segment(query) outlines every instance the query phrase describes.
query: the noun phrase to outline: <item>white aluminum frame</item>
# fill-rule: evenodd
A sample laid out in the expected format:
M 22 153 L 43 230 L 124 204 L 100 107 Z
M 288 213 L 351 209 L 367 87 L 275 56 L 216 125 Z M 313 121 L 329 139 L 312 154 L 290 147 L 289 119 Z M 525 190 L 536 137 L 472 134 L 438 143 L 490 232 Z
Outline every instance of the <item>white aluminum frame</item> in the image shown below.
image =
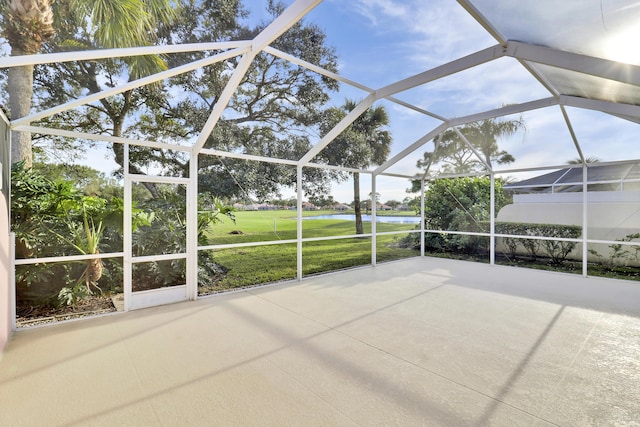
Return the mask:
M 475 7 L 470 0 L 457 0 L 496 40 L 498 44 L 377 89 L 368 87 L 355 81 L 326 70 L 273 48 L 268 45 L 319 4 L 323 0 L 296 0 L 285 11 L 252 40 L 214 43 L 141 47 L 10 57 L 0 57 L 0 67 L 7 68 L 25 65 L 166 53 L 201 51 L 221 51 L 206 58 L 63 104 L 10 122 L 11 130 L 111 142 L 125 145 L 125 171 L 128 170 L 128 149 L 130 145 L 189 152 L 191 157 L 189 178 L 174 179 L 139 177 L 125 173 L 124 252 L 88 256 L 58 257 L 14 261 L 14 266 L 45 262 L 56 262 L 97 258 L 123 257 L 126 311 L 137 306 L 131 303 L 131 268 L 133 261 L 131 252 L 131 179 L 185 184 L 187 188 L 187 217 L 197 218 L 197 165 L 199 155 L 211 155 L 295 166 L 297 173 L 297 236 L 295 240 L 223 245 L 197 246 L 197 221 L 187 221 L 187 253 L 183 254 L 187 262 L 186 299 L 197 299 L 197 251 L 291 243 L 297 243 L 297 279 L 303 278 L 302 246 L 304 242 L 351 238 L 357 236 L 337 236 L 318 238 L 302 238 L 302 172 L 304 167 L 324 168 L 371 175 L 374 199 L 378 176 L 391 176 L 421 180 L 421 199 L 424 206 L 425 181 L 464 175 L 413 176 L 387 172 L 390 167 L 431 141 L 445 130 L 476 121 L 558 105 L 580 158 L 584 160 L 582 150 L 564 106 L 600 111 L 640 123 L 640 106 L 569 96 L 558 92 L 549 81 L 535 71 L 535 64 L 543 64 L 640 87 L 640 67 L 505 39 L 500 33 Z M 368 95 L 352 111 L 298 160 L 276 159 L 204 148 L 206 141 L 255 57 L 263 51 L 363 91 Z M 241 58 L 193 147 L 154 141 L 144 141 L 31 126 L 31 122 L 129 90 L 235 57 Z M 503 57 L 513 57 L 549 91 L 550 97 L 472 114 L 464 117 L 444 117 L 396 98 L 396 94 Z M 426 130 L 422 137 L 373 170 L 365 170 L 313 163 L 313 159 L 338 135 L 371 106 L 379 100 L 386 100 L 440 121 L 434 128 Z M 495 262 L 495 237 L 523 237 L 495 234 L 494 180 L 496 175 L 513 172 L 555 169 L 568 165 L 496 170 L 485 164 L 487 171 L 463 176 L 490 175 L 492 184 L 491 233 L 462 233 L 491 237 L 491 264 Z M 420 230 L 385 233 L 377 233 L 375 200 L 372 200 L 372 233 L 365 235 L 372 238 L 372 266 L 377 264 L 376 249 L 377 235 L 416 233 L 421 235 L 421 256 L 425 255 L 424 234 L 443 230 L 425 230 L 423 209 Z M 587 243 L 613 243 L 589 240 L 583 226 L 583 275 L 587 275 L 586 263 Z M 583 211 L 583 225 L 587 224 L 587 194 L 584 190 Z M 583 176 L 583 190 L 587 189 L 586 172 Z M 446 231 L 455 235 L 460 232 Z
M 125 311 L 178 302 L 190 299 L 195 300 L 197 296 L 197 251 L 193 249 L 197 246 L 197 193 L 194 189 L 194 180 L 197 184 L 197 175 L 188 177 L 189 178 L 132 174 L 128 172 L 129 160 L 129 144 L 125 144 L 124 205 L 124 233 L 127 237 L 124 241 L 124 279 L 123 287 Z M 168 254 L 134 257 L 132 251 L 132 243 L 131 239 L 132 231 L 132 187 L 133 183 L 160 183 L 182 185 L 186 186 L 186 209 L 187 227 L 185 239 L 187 252 L 183 253 Z M 133 265 L 139 263 L 173 260 L 176 259 L 186 259 L 185 274 L 186 284 L 141 291 L 133 291 L 132 274 Z

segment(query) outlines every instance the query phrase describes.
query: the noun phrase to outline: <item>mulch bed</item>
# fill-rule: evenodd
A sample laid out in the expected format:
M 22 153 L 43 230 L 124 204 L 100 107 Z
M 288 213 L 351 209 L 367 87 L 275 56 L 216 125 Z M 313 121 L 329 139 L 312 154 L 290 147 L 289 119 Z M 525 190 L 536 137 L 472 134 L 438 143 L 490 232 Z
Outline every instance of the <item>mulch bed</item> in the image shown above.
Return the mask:
M 32 306 L 18 305 L 16 308 L 16 327 L 28 327 L 78 318 L 117 311 L 110 296 L 91 296 L 80 301 L 76 307 L 68 306 L 59 307 L 41 306 Z

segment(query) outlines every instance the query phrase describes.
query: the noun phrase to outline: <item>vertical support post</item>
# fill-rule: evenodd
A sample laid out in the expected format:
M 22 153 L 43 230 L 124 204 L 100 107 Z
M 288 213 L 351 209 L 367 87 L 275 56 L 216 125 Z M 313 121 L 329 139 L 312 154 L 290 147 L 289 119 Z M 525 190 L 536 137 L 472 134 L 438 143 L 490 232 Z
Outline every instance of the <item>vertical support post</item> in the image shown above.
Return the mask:
M 372 266 L 376 266 L 377 262 L 377 239 L 376 235 L 377 231 L 377 214 L 376 191 L 376 182 L 377 176 L 373 174 L 371 175 L 372 181 L 372 190 L 370 198 L 371 206 L 371 231 L 372 235 L 371 246 L 372 244 L 371 253 L 371 258 Z
M 186 276 L 187 286 L 187 297 L 191 300 L 196 300 L 198 295 L 198 238 L 197 234 L 198 220 L 198 154 L 195 149 L 190 153 L 189 174 L 189 182 L 186 194 L 187 199 L 186 202 L 187 234 L 186 238 L 187 242 Z
M 587 185 L 588 178 L 588 167 L 586 162 L 583 162 L 583 202 L 582 235 L 582 242 L 583 246 L 582 251 L 582 276 L 587 278 L 588 274 L 588 183 Z
M 420 235 L 420 240 L 421 256 L 424 257 L 425 255 L 425 208 L 425 181 L 423 178 L 421 181 L 420 211 L 421 218 Z
M 302 242 L 303 235 L 302 230 L 302 213 L 303 209 L 302 200 L 303 193 L 302 184 L 302 166 L 298 164 L 297 169 L 297 252 L 297 276 L 298 280 L 302 280 L 303 275 L 303 271 Z
M 123 250 L 124 254 L 123 263 L 123 282 L 124 304 L 124 311 L 129 311 L 131 307 L 132 291 L 132 221 L 131 217 L 132 213 L 132 184 L 129 172 L 129 143 L 124 145 L 124 160 L 123 164 L 124 174 L 124 201 L 123 224 Z
M 495 252 L 496 248 L 495 229 L 495 219 L 496 215 L 495 208 L 495 175 L 493 171 L 490 174 L 490 198 L 491 196 L 490 205 L 490 265 L 495 265 Z
M 17 297 L 16 280 L 15 250 L 16 234 L 12 232 L 10 233 L 9 250 L 9 254 L 11 267 L 10 274 L 10 300 L 11 330 L 15 331 L 17 327 L 16 320 L 17 313 L 16 312 Z

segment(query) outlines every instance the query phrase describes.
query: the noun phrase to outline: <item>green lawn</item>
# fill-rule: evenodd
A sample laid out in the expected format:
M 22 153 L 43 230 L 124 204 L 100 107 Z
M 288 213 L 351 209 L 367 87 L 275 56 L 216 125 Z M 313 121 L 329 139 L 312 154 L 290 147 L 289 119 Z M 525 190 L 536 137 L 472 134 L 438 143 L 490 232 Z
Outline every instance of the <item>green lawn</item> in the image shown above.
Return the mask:
M 201 293 L 205 293 L 295 278 L 297 274 L 296 251 L 296 243 L 253 247 L 245 247 L 212 251 L 213 260 L 227 270 L 225 275 L 208 284 L 201 284 Z M 213 225 L 208 236 L 212 244 L 222 244 L 287 240 L 296 239 L 296 211 L 236 211 L 236 224 L 226 218 L 223 223 Z M 338 270 L 371 263 L 371 238 L 363 237 L 303 243 L 303 274 L 307 275 Z M 349 235 L 355 234 L 355 222 L 348 220 L 303 220 L 303 238 Z M 377 261 L 382 262 L 419 255 L 419 251 L 397 247 L 397 240 L 407 234 L 387 236 L 377 236 Z M 414 229 L 414 225 L 400 224 L 378 224 L 378 231 L 398 231 Z M 305 217 L 336 212 L 311 211 L 303 213 Z M 372 230 L 370 223 L 364 223 L 366 234 Z
M 283 210 L 275 211 L 236 211 L 236 224 L 225 217 L 223 223 L 215 224 L 208 235 L 212 244 L 222 244 L 297 239 L 297 219 L 295 211 Z M 347 235 L 355 235 L 355 221 L 334 219 L 332 220 L 303 220 L 303 237 L 308 238 Z M 412 230 L 416 227 L 411 224 L 395 224 L 377 223 L 377 232 Z M 335 214 L 335 211 L 305 211 L 302 216 L 313 216 L 327 214 Z M 364 233 L 371 233 L 371 227 L 370 223 L 364 223 Z

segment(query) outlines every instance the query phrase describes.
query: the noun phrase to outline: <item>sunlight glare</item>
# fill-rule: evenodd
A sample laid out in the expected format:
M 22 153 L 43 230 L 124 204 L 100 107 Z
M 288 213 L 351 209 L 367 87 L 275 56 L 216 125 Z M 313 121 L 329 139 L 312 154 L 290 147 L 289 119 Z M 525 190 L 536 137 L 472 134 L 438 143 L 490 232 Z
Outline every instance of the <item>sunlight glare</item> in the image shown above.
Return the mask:
M 604 42 L 604 57 L 608 59 L 624 63 L 636 65 L 640 65 L 640 49 L 638 45 L 638 39 L 640 39 L 640 26 L 636 25 L 628 26 L 610 37 Z

